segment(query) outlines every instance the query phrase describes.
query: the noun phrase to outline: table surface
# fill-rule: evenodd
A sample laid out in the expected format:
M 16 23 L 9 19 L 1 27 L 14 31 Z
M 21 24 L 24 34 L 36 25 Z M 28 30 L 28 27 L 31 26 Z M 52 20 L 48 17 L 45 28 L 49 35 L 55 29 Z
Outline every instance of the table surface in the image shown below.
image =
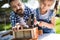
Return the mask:
M 39 35 L 38 40 L 60 40 L 60 34 L 56 34 L 50 33 L 51 34 L 47 34 Z M 2 38 L 0 36 L 0 39 L 12 39 L 14 37 L 12 35 L 8 35 Z M 5 33 L 4 31 L 3 33 Z
M 60 34 L 54 34 L 50 33 L 52 34 L 44 34 L 38 37 L 38 40 L 60 40 Z

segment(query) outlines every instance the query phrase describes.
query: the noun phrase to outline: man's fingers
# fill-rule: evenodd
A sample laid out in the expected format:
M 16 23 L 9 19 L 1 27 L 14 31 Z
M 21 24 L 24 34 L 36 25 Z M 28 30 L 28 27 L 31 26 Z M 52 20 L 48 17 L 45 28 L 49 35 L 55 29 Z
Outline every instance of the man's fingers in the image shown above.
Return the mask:
M 20 27 L 21 27 L 19 23 L 18 24 L 17 22 L 15 27 L 17 28 L 18 31 Z
M 16 32 L 17 30 L 17 28 L 15 27 L 11 29 Z
M 17 29 L 18 31 L 21 27 L 19 24 L 17 27 Z

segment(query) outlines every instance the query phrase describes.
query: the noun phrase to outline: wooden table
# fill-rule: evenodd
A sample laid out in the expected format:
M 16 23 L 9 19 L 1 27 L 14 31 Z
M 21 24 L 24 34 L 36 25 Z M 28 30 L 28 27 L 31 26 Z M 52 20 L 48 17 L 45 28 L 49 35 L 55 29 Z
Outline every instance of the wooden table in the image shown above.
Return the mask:
M 8 38 L 10 38 L 13 40 L 60 40 L 60 34 L 56 34 L 50 33 L 51 34 L 47 34 L 39 35 L 38 38 L 34 38 L 30 39 L 32 38 L 24 39 L 26 38 L 22 39 L 16 39 L 18 38 L 13 39 L 13 36 Z M 7 38 L 9 37 L 5 37 Z M 0 38 L 0 40 L 1 40 L 1 39 Z M 8 40 L 9 39 L 7 39 L 7 40 Z

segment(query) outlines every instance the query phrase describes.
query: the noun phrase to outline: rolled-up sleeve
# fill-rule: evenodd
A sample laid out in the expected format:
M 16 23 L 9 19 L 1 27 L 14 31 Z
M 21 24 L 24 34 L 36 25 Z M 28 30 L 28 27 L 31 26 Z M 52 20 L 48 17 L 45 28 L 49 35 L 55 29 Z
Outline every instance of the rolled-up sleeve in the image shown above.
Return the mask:
M 24 10 L 25 14 L 25 17 L 24 15 L 25 20 L 28 20 L 30 15 L 31 15 L 32 11 L 29 7 L 25 6 L 25 12 Z

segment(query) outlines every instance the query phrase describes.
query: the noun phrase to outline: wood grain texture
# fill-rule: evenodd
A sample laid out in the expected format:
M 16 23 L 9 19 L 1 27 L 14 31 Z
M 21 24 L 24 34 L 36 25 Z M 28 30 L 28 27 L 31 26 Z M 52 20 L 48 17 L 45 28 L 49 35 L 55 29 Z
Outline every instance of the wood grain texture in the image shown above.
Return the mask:
M 36 26 L 35 28 L 25 29 L 14 32 L 13 30 L 13 37 L 16 38 L 26 38 L 26 39 L 30 38 L 30 39 L 34 38 L 38 38 L 38 28 Z

